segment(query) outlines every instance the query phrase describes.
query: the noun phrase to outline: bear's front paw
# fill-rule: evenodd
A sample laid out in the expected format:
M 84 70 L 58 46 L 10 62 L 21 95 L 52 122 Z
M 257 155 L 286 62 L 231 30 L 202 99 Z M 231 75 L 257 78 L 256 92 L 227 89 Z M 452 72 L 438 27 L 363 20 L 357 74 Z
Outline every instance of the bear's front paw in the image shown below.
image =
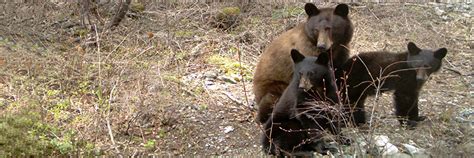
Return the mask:
M 407 128 L 411 130 L 415 129 L 415 128 L 418 124 L 418 122 L 416 121 L 410 120 L 406 122 Z

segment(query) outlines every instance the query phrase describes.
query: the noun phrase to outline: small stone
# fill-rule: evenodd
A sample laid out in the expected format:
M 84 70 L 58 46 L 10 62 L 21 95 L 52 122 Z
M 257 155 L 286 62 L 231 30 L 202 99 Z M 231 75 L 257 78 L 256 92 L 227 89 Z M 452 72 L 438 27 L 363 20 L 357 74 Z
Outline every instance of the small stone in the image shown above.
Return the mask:
M 203 82 L 205 83 L 204 84 L 207 86 L 211 86 L 215 84 L 213 81 L 207 80 Z
M 444 14 L 446 12 L 442 10 L 438 7 L 434 7 L 436 8 L 434 10 L 436 15 L 440 16 Z
M 412 156 L 404 153 L 393 153 L 395 154 L 386 155 L 383 157 L 390 158 L 412 158 Z
M 224 133 L 226 134 L 235 130 L 234 129 L 232 126 L 226 126 L 224 129 Z
M 469 109 L 464 109 L 459 112 L 455 118 L 456 121 L 462 123 L 473 123 L 474 125 L 474 109 L 468 108 Z
M 424 151 L 423 149 L 415 147 L 415 146 L 408 144 L 402 144 L 402 146 L 407 150 L 405 151 L 409 151 L 407 152 L 412 155 L 416 153 L 423 153 Z
M 210 72 L 206 72 L 204 75 L 205 79 L 206 78 L 214 79 L 217 78 L 218 74 L 217 72 L 209 71 Z
M 469 4 L 465 4 L 461 7 L 463 7 L 463 9 L 467 10 L 471 10 L 471 6 Z
M 471 16 L 471 15 L 467 13 L 463 13 L 462 15 L 467 18 L 470 18 Z
M 233 84 L 236 84 L 238 82 L 236 81 L 232 78 L 225 76 L 219 76 L 218 79 L 223 81 L 226 82 Z
M 454 8 L 454 5 L 453 4 L 447 4 L 449 5 L 445 5 L 447 6 L 445 7 L 450 9 Z
M 383 151 L 382 155 L 392 155 L 399 152 L 398 148 L 394 145 L 390 143 L 389 144 L 389 140 L 388 136 L 380 135 L 382 136 L 375 136 L 375 143 L 379 148 L 380 151 Z
M 442 18 L 441 19 L 445 21 L 449 20 L 448 19 L 448 16 L 444 15 L 440 17 Z

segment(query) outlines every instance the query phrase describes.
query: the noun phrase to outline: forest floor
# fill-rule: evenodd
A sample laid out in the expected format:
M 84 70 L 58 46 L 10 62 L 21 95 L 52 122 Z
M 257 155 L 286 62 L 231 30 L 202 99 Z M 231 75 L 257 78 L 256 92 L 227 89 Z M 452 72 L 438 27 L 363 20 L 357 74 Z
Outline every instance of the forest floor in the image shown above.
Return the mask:
M 145 5 L 145 10 L 130 15 L 116 29 L 100 32 L 90 31 L 81 26 L 77 4 L 46 4 L 42 6 L 13 4 L 3 6 L 4 12 L 0 14 L 0 155 L 82 155 L 121 154 L 133 155 L 240 156 L 263 156 L 260 144 L 261 128 L 255 121 L 256 109 L 253 104 L 252 79 L 254 68 L 264 48 L 277 36 L 305 19 L 304 3 L 284 4 L 256 4 L 248 5 L 225 3 L 164 6 L 153 3 Z M 413 130 L 408 130 L 400 126 L 393 114 L 391 93 L 385 93 L 377 99 L 367 100 L 367 109 L 374 110 L 373 116 L 374 124 L 368 131 L 354 128 L 345 128 L 344 133 L 354 139 L 366 140 L 375 135 L 387 136 L 392 144 L 403 150 L 402 144 L 410 144 L 423 149 L 430 156 L 449 155 L 459 156 L 474 155 L 474 137 L 473 74 L 474 48 L 473 11 L 469 4 L 378 4 L 351 4 L 350 16 L 356 29 L 350 46 L 352 55 L 359 52 L 383 50 L 398 52 L 404 52 L 409 41 L 416 43 L 419 47 L 433 49 L 445 47 L 449 50 L 447 56 L 443 61 L 443 68 L 426 83 L 420 96 L 420 113 L 429 117 Z M 214 27 L 213 18 L 227 7 L 241 7 L 237 10 L 230 9 L 238 22 L 226 30 Z M 110 13 L 104 9 L 98 11 L 103 19 L 110 17 Z M 98 30 L 105 25 L 96 19 Z M 355 147 L 349 153 L 361 151 Z M 336 6 L 329 3 L 317 6 Z

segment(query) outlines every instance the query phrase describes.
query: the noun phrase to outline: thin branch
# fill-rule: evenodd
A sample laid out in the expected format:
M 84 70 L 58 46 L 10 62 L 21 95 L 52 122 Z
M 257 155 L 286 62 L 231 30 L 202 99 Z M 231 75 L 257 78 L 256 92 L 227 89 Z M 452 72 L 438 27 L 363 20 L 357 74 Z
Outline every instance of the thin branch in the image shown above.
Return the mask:
M 444 61 L 445 61 L 453 68 L 446 68 L 445 66 L 445 69 L 450 70 L 462 76 L 464 76 L 464 74 L 460 71 L 455 69 L 455 67 L 450 61 L 445 58 L 444 57 Z
M 231 96 L 233 95 L 228 92 L 221 92 L 225 95 L 231 100 L 236 103 L 240 105 L 243 105 L 243 103 L 235 98 L 236 97 Z
M 239 63 L 241 80 L 244 92 L 245 99 L 246 101 L 246 105 L 249 106 L 249 102 L 247 94 L 246 86 L 245 81 L 243 75 L 244 77 L 242 62 L 241 60 L 242 56 L 240 45 L 239 43 L 239 49 L 237 50 L 238 54 L 239 58 L 238 56 Z
M 110 117 L 110 109 L 107 110 L 106 122 L 108 130 L 108 133 L 110 137 L 112 144 L 118 155 L 119 154 L 121 158 L 122 157 L 118 148 L 117 147 L 115 142 L 109 117 Z M 94 28 L 96 36 L 97 49 L 99 64 L 99 87 L 101 84 L 101 59 L 100 42 L 99 35 L 97 30 L 97 26 L 95 25 L 94 24 Z M 110 95 L 112 95 L 115 90 L 116 84 L 115 84 L 111 91 Z M 109 98 L 109 107 L 112 99 L 112 98 Z

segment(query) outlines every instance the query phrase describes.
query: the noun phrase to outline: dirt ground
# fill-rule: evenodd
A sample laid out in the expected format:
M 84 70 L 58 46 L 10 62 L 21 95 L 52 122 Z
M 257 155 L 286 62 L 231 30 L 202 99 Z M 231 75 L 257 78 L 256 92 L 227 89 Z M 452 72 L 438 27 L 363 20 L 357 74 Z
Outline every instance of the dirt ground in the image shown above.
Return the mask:
M 260 144 L 261 127 L 255 122 L 256 109 L 253 105 L 252 77 L 255 66 L 263 50 L 276 36 L 300 22 L 305 20 L 304 3 L 284 4 L 255 3 L 250 5 L 229 3 L 202 4 L 198 3 L 168 6 L 152 3 L 145 5 L 145 10 L 129 15 L 116 30 L 102 31 L 103 23 L 96 19 L 98 32 L 82 28 L 76 4 L 44 4 L 41 8 L 34 5 L 12 4 L 3 6 L 4 12 L 0 14 L 0 115 L 4 117 L 26 111 L 30 114 L 39 114 L 39 121 L 51 130 L 37 136 L 53 142 L 51 155 L 104 154 L 206 156 L 263 156 Z M 449 50 L 441 70 L 426 83 L 420 97 L 420 113 L 429 117 L 413 131 L 400 127 L 393 114 L 391 93 L 384 93 L 380 98 L 367 101 L 367 109 L 373 110 L 374 125 L 369 131 L 346 127 L 344 133 L 355 139 L 367 140 L 372 135 L 386 135 L 395 146 L 401 148 L 401 144 L 407 143 L 426 150 L 429 155 L 468 156 L 473 154 L 474 142 L 473 70 L 474 37 L 472 4 L 409 4 L 393 3 L 387 4 L 359 3 L 351 4 L 350 16 L 354 24 L 355 32 L 351 44 L 351 53 L 382 50 L 401 52 L 406 50 L 406 45 L 410 40 L 420 47 L 434 49 L 445 47 Z M 215 27 L 213 20 L 226 7 L 240 7 L 235 25 L 227 30 Z M 110 12 L 104 9 L 97 11 L 103 20 L 110 16 Z M 349 153 L 357 153 L 359 147 L 349 147 Z M 336 6 L 332 2 L 318 6 Z

